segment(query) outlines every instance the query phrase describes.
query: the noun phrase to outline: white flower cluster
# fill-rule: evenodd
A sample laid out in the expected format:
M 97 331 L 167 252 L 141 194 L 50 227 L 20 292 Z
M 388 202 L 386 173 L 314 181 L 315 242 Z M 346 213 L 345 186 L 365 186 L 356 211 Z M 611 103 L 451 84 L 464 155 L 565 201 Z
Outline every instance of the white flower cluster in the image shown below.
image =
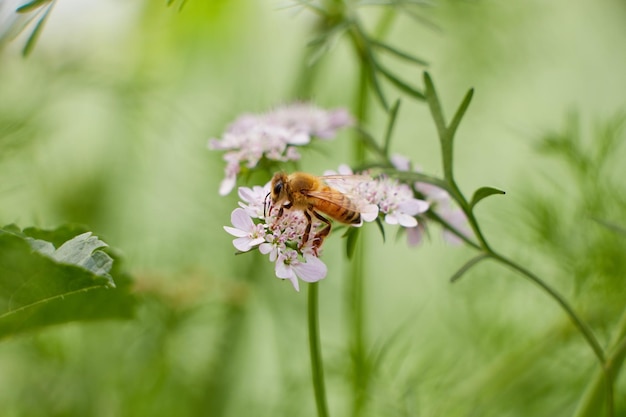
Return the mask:
M 278 278 L 290 280 L 295 290 L 299 291 L 298 277 L 306 282 L 315 282 L 324 278 L 327 273 L 327 267 L 319 258 L 320 248 L 315 247 L 313 239 L 309 239 L 303 246 L 302 241 L 308 222 L 302 211 L 294 210 L 286 210 L 279 216 L 280 207 L 266 207 L 266 197 L 269 191 L 269 183 L 264 187 L 256 186 L 252 188 L 239 187 L 240 207 L 235 209 L 231 215 L 231 222 L 234 227 L 224 226 L 225 231 L 236 237 L 233 242 L 234 247 L 243 253 L 257 247 L 261 253 L 268 255 L 271 262 L 275 262 L 275 273 Z M 317 219 L 313 218 L 310 232 L 313 236 L 326 225 Z
M 275 273 L 278 278 L 290 280 L 297 291 L 299 290 L 298 278 L 306 282 L 315 282 L 324 278 L 327 273 L 326 265 L 319 259 L 322 244 L 313 237 L 327 225 L 312 216 L 309 238 L 302 244 L 308 221 L 301 210 L 282 210 L 282 216 L 280 207 L 268 207 L 266 202 L 270 187 L 269 183 L 263 187 L 257 186 L 251 188 L 239 187 L 239 195 L 241 202 L 231 215 L 232 227 L 228 226 L 224 227 L 227 232 L 236 237 L 233 242 L 235 248 L 242 252 L 257 248 L 262 253 L 268 255 L 271 262 L 275 262 Z M 363 221 L 370 222 L 382 215 L 385 222 L 392 225 L 399 225 L 410 230 L 418 227 L 416 216 L 429 210 L 429 202 L 415 198 L 413 191 L 409 186 L 384 176 L 375 178 L 364 175 L 353 175 L 348 167 L 341 166 L 338 173 L 328 173 L 327 182 L 339 191 L 345 193 L 357 206 Z
M 411 187 L 396 180 L 385 176 L 373 177 L 368 177 L 367 173 L 355 174 L 359 177 L 367 178 L 366 180 L 356 181 L 348 181 L 342 190 L 348 194 L 356 196 L 378 207 L 378 211 L 384 215 L 384 221 L 389 224 L 394 225 L 399 225 L 406 228 L 410 228 L 417 227 L 418 222 L 415 216 L 425 212 L 429 209 L 429 202 L 415 198 L 414 193 Z M 344 175 L 348 178 L 354 174 L 348 166 L 343 165 L 338 168 L 338 175 Z M 332 175 L 337 174 L 333 171 L 329 171 L 325 174 Z
M 297 160 L 301 157 L 295 146 L 307 145 L 314 136 L 323 139 L 330 139 L 334 137 L 338 129 L 351 125 L 353 121 L 348 112 L 344 109 L 325 110 L 307 103 L 298 103 L 278 108 L 272 111 L 262 114 L 245 114 L 236 119 L 227 129 L 221 139 L 210 139 L 208 145 L 209 149 L 226 151 L 223 158 L 226 162 L 225 177 L 220 186 L 219 195 L 229 194 L 235 186 L 237 177 L 243 166 L 247 168 L 255 168 L 262 158 L 281 162 Z

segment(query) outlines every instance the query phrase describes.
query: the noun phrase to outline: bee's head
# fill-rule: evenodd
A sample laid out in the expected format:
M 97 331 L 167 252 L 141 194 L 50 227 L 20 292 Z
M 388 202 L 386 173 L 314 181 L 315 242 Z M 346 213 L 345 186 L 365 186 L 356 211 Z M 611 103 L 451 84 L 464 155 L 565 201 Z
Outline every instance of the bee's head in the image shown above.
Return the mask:
M 283 199 L 286 194 L 287 175 L 282 172 L 275 174 L 272 179 L 271 184 L 270 193 L 272 202 L 275 203 Z
M 272 205 L 284 199 L 287 176 L 285 173 L 280 172 L 275 174 L 272 179 L 270 187 L 270 190 L 265 197 L 264 204 L 264 215 L 267 216 L 267 212 L 271 210 Z M 268 203 L 268 199 L 270 200 Z

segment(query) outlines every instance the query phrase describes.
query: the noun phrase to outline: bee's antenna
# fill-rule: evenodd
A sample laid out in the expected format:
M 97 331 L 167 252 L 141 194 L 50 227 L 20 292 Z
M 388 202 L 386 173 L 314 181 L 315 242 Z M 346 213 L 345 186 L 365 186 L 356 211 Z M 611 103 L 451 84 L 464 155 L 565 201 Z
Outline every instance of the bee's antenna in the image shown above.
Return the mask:
M 267 217 L 267 202 L 269 195 L 270 197 L 270 193 L 269 191 L 265 197 L 264 202 L 264 217 Z

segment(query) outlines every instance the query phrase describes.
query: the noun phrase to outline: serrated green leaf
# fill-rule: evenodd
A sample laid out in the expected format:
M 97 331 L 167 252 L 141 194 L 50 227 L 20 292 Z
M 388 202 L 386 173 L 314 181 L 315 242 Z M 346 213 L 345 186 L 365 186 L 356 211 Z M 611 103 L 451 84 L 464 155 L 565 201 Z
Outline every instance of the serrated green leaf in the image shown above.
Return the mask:
M 450 279 L 452 283 L 456 282 L 459 279 L 470 269 L 477 264 L 483 260 L 489 258 L 489 255 L 485 254 L 481 254 L 466 262 L 460 269 L 456 271 Z
M 15 227 L 0 228 L 0 338 L 41 327 L 65 322 L 130 317 L 134 309 L 135 299 L 129 292 L 130 278 L 124 274 L 109 255 L 99 249 L 87 254 L 90 249 L 103 246 L 103 242 L 90 235 L 84 234 L 68 241 L 60 252 L 54 249 L 54 245 L 50 242 L 30 236 L 23 232 L 16 233 Z M 35 229 L 27 229 L 32 236 L 55 235 L 54 231 L 39 231 Z M 54 240 L 58 241 L 67 238 L 66 233 L 68 229 L 61 229 Z M 113 282 L 111 275 L 116 277 L 117 289 L 112 288 Z
M 495 188 L 489 187 L 481 187 L 475 191 L 472 198 L 470 203 L 470 207 L 474 207 L 477 203 L 486 198 L 492 195 L 502 195 L 506 193 L 501 190 Z

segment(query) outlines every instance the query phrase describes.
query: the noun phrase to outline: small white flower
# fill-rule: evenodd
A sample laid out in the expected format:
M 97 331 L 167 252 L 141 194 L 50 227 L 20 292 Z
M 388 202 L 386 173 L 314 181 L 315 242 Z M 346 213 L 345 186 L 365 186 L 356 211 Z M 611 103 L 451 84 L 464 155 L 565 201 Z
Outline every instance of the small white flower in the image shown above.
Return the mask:
M 265 241 L 265 230 L 263 224 L 255 224 L 243 208 L 236 208 L 231 215 L 231 221 L 234 227 L 224 226 L 224 229 L 230 234 L 236 237 L 238 237 L 232 241 L 235 248 L 242 252 L 246 252 L 254 247 L 259 245 Z
M 251 188 L 245 187 L 239 187 L 238 194 L 242 201 L 238 204 L 245 210 L 251 218 L 263 219 L 264 216 L 267 209 L 266 204 L 266 197 L 269 191 L 269 183 L 264 186 L 255 186 Z
M 279 255 L 276 262 L 275 271 L 278 278 L 290 280 L 296 291 L 299 291 L 299 283 L 297 277 L 306 282 L 316 282 L 324 278 L 327 273 L 327 267 L 320 259 L 314 256 L 306 257 L 304 263 L 298 259 L 298 253 L 292 249 L 287 249 Z

